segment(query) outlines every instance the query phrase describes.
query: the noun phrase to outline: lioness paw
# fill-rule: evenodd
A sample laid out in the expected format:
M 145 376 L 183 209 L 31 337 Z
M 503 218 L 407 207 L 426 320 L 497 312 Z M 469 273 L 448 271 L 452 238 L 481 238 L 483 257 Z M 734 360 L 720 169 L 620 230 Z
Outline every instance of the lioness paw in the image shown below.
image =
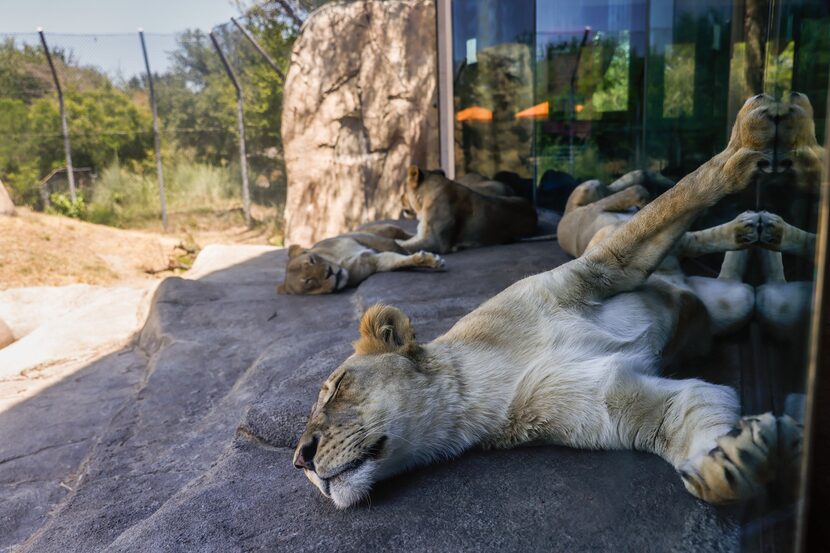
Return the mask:
M 445 260 L 440 256 L 423 250 L 416 253 L 412 256 L 417 266 L 436 269 L 440 270 L 445 268 Z
M 785 224 L 783 219 L 776 214 L 764 211 L 759 214 L 760 220 L 760 233 L 759 240 L 761 244 L 771 247 L 776 248 L 781 246 L 783 238 Z
M 758 213 L 750 211 L 745 211 L 731 221 L 731 228 L 736 245 L 741 246 L 746 246 L 758 242 L 759 238 L 759 217 Z
M 630 202 L 631 206 L 641 208 L 648 204 L 651 198 L 650 194 L 646 188 L 640 185 L 634 185 L 622 191 L 626 196 L 627 201 Z
M 729 157 L 723 167 L 724 182 L 727 193 L 735 193 L 743 191 L 751 183 L 758 178 L 759 173 L 767 172 L 771 166 L 772 157 L 771 153 L 752 150 L 741 148 Z
M 735 429 L 718 439 L 717 446 L 707 453 L 688 460 L 677 468 L 688 492 L 710 503 L 721 504 L 748 499 L 761 493 L 769 483 L 779 477 L 783 483 L 794 481 L 793 474 L 797 475 L 801 449 L 801 428 L 793 419 L 787 416 L 777 418 L 770 413 L 743 418 Z

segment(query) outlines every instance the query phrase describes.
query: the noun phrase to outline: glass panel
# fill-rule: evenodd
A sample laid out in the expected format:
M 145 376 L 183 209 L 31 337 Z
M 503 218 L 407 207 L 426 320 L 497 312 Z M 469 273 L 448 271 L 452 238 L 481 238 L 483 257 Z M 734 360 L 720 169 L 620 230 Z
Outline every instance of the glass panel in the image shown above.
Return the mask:
M 760 347 L 770 383 L 772 409 L 801 419 L 803 415 L 810 314 L 814 286 L 816 229 L 818 223 L 820 179 L 826 163 L 825 152 L 828 83 L 830 79 L 830 16 L 828 4 L 787 0 L 776 0 L 771 4 L 765 49 L 764 92 L 778 101 L 776 145 L 772 160 L 773 171 L 759 179 L 754 200 L 756 209 L 777 222 L 773 227 L 780 234 L 778 251 L 760 250 L 754 253 L 757 270 L 747 278 L 753 278 L 756 291 L 756 318 L 760 324 Z M 760 550 L 762 544 L 771 544 L 787 551 L 794 541 L 796 504 L 779 503 L 745 525 L 744 544 L 746 549 Z
M 578 181 L 594 178 L 606 179 L 637 167 L 641 145 L 643 58 L 645 42 L 644 30 L 646 7 L 645 2 L 597 2 L 590 0 L 541 0 L 537 2 L 536 43 L 537 82 L 535 103 L 547 106 L 545 116 L 536 118 L 536 168 L 539 204 L 561 211 L 570 191 Z
M 803 401 L 806 352 L 814 268 L 813 252 L 819 203 L 817 195 L 822 164 L 830 73 L 830 4 L 799 0 L 676 0 L 672 1 L 584 0 L 485 1 L 456 0 L 453 4 L 456 128 L 456 159 L 460 174 L 473 171 L 498 178 L 511 174 L 531 183 L 537 206 L 561 212 L 576 184 L 592 178 L 606 184 L 634 169 L 650 170 L 644 183 L 654 197 L 725 149 L 741 108 L 748 99 L 764 92 L 776 101 L 767 106 L 776 128 L 768 166 L 745 192 L 728 197 L 701 216 L 692 230 L 724 224 L 745 211 L 752 211 L 759 240 L 750 248 L 682 261 L 682 277 L 735 281 L 755 296 L 750 322 L 716 339 L 712 354 L 692 372 L 673 366 L 671 377 L 696 376 L 738 389 L 743 414 L 786 413 L 798 419 Z M 791 551 L 797 501 L 782 487 L 742 514 L 741 542 L 743 550 Z
M 647 65 L 647 100 L 644 135 L 645 151 L 642 168 L 657 170 L 675 182 L 723 149 L 726 144 L 734 114 L 749 94 L 745 91 L 735 93 L 740 99 L 732 108 L 730 102 L 730 79 L 733 8 L 732 2 L 720 0 L 679 0 L 675 2 L 651 2 L 648 29 L 649 41 Z
M 515 177 L 531 178 L 532 119 L 519 113 L 533 106 L 533 78 L 532 55 L 534 4 L 530 1 L 496 0 L 461 0 L 453 2 L 453 40 L 456 170 L 458 176 L 474 171 L 492 178 L 497 172 L 510 172 Z

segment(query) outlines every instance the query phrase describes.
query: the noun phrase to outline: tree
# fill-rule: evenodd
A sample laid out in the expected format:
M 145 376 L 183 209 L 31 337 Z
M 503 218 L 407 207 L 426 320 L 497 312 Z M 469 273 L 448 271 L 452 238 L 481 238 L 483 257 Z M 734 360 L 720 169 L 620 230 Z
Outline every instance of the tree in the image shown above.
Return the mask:
M 17 46 L 11 39 L 0 45 L 0 137 L 0 176 L 8 185 L 17 203 L 35 203 L 39 198 L 38 182 L 47 174 L 65 163 L 57 98 L 42 51 L 27 45 Z M 151 144 L 149 107 L 113 85 L 106 75 L 93 68 L 79 66 L 64 52 L 57 50 L 52 55 L 63 80 L 73 157 L 76 166 L 89 166 L 100 169 L 114 158 L 140 161 L 146 158 Z

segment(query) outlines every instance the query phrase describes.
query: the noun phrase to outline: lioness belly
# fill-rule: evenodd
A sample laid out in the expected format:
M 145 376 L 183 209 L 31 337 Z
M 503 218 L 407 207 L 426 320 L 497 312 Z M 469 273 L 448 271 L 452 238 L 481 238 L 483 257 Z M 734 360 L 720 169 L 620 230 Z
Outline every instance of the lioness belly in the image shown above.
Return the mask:
M 677 293 L 661 287 L 648 284 L 636 291 L 619 294 L 608 299 L 597 308 L 595 317 L 596 333 L 607 336 L 606 341 L 617 351 L 641 352 L 660 360 L 670 340 L 678 331 L 677 325 L 680 317 Z M 642 367 L 644 371 L 651 372 L 655 367 Z

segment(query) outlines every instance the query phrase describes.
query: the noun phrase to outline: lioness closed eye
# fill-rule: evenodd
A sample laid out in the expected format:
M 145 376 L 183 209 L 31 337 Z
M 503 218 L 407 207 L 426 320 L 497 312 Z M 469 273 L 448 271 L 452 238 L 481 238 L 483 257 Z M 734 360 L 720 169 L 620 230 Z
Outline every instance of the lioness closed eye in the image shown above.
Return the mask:
M 711 503 L 725 503 L 751 497 L 766 485 L 775 471 L 798 465 L 800 427 L 790 418 L 765 415 L 741 419 L 735 390 L 696 379 L 676 380 L 657 376 L 666 350 L 699 347 L 690 337 L 710 332 L 708 314 L 694 290 L 653 274 L 699 213 L 728 194 L 741 191 L 754 179 L 758 169 L 776 162 L 771 153 L 777 124 L 802 116 L 796 111 L 783 112 L 773 100 L 761 94 L 748 100 L 740 111 L 728 147 L 641 210 L 615 232 L 576 259 L 553 270 L 520 280 L 454 324 L 446 334 L 428 343 L 417 343 L 411 321 L 394 307 L 374 306 L 364 314 L 353 353 L 325 382 L 294 454 L 294 463 L 336 506 L 347 507 L 367 495 L 375 482 L 413 466 L 457 454 L 473 446 L 510 447 L 535 440 L 588 449 L 635 449 L 656 453 L 675 467 L 689 492 Z

